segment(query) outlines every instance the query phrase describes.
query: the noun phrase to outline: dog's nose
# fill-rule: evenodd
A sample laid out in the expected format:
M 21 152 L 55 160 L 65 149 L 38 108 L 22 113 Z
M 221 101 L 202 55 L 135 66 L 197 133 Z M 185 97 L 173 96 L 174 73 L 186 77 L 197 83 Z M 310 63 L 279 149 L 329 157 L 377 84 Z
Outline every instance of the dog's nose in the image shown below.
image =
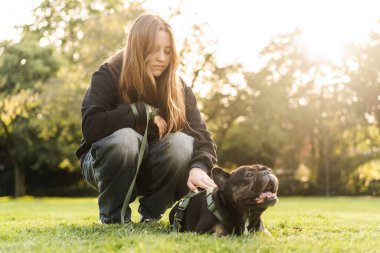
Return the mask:
M 271 174 L 271 170 L 260 170 L 258 173 L 259 177 L 268 176 Z
M 258 167 L 258 171 L 260 172 L 264 171 L 263 172 L 265 171 L 270 172 L 272 172 L 272 169 L 269 168 L 263 165 L 259 165 Z

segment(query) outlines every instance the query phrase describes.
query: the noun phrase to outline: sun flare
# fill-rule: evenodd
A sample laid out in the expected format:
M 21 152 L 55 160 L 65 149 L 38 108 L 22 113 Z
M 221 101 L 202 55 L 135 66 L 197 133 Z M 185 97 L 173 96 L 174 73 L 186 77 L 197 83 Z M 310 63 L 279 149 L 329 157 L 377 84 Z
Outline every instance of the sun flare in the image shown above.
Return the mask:
M 307 33 L 303 34 L 304 45 L 311 55 L 324 58 L 332 61 L 335 63 L 339 63 L 343 56 L 345 52 L 345 47 L 347 43 L 345 38 L 338 36 L 333 32 L 323 31 L 317 31 L 319 32 Z
M 328 58 L 334 61 L 339 61 L 344 53 L 346 45 L 353 42 L 362 42 L 367 40 L 370 32 L 380 26 L 378 22 L 380 18 L 380 1 L 368 0 L 348 0 L 344 1 L 318 0 L 293 0 L 289 1 L 277 0 L 256 1 L 236 0 L 232 1 L 220 0 L 216 5 L 215 1 L 193 0 L 172 0 L 164 1 L 148 0 L 143 4 L 147 9 L 158 13 L 167 18 L 171 17 L 171 11 L 180 5 L 185 11 L 180 14 L 181 18 L 173 20 L 172 25 L 179 43 L 191 34 L 191 26 L 195 23 L 207 23 L 210 28 L 206 36 L 218 40 L 216 56 L 220 65 L 228 64 L 234 62 L 241 62 L 247 70 L 255 70 L 259 67 L 258 54 L 268 43 L 276 35 L 290 32 L 297 28 L 303 31 L 304 40 L 310 51 L 317 55 Z M 39 4 L 40 0 L 32 1 L 22 0 L 5 1 L 0 10 L 0 39 L 17 39 L 21 30 L 14 30 L 14 25 L 32 22 L 31 10 Z
M 380 15 L 373 16 L 367 11 L 361 11 L 363 8 L 363 4 L 357 1 L 347 1 L 343 2 L 339 1 L 329 1 L 327 5 L 323 0 L 320 4 L 313 5 L 314 11 L 311 15 L 298 24 L 303 31 L 303 37 L 305 44 L 312 54 L 331 60 L 338 64 L 344 55 L 346 46 L 351 43 L 362 42 L 366 42 L 372 29 L 374 29 L 376 23 L 376 19 L 380 19 Z M 363 29 L 364 26 L 368 29 Z

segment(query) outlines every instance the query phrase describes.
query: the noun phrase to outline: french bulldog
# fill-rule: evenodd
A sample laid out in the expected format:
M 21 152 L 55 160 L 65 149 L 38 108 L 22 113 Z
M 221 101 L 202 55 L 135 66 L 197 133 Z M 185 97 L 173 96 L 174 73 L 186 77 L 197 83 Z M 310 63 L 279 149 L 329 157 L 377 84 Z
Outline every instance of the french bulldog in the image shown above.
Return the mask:
M 191 198 L 181 220 L 179 232 L 186 232 L 207 233 L 214 234 L 218 236 L 230 235 L 234 234 L 238 235 L 263 231 L 270 234 L 265 228 L 261 220 L 261 214 L 270 206 L 275 205 L 278 200 L 277 195 L 278 185 L 278 181 L 271 169 L 262 165 L 246 165 L 239 167 L 230 173 L 226 172 L 221 168 L 217 167 L 213 168 L 211 173 L 213 179 L 217 186 L 211 193 L 212 199 L 222 219 L 218 218 L 214 213 L 209 210 L 207 200 L 206 194 L 198 194 Z M 175 215 L 177 211 L 179 203 L 177 203 L 170 212 L 169 217 L 170 224 L 173 225 Z

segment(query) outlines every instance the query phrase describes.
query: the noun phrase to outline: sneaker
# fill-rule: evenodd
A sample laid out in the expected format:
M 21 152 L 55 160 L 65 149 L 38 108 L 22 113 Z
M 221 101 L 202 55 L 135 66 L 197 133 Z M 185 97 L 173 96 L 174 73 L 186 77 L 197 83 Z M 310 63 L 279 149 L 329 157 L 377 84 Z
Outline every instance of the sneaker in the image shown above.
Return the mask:
M 99 218 L 101 223 L 104 224 L 121 224 L 121 217 L 119 216 L 114 217 L 114 216 L 109 217 L 104 215 L 105 214 L 101 214 Z M 130 223 L 131 221 L 131 210 L 129 209 L 126 214 L 125 217 L 125 224 Z
M 153 215 L 151 215 L 141 206 L 139 206 L 138 211 L 140 214 L 140 223 L 146 223 L 155 222 L 159 220 L 160 218 L 153 217 Z
M 103 219 L 99 219 L 100 223 L 103 224 L 121 224 L 121 220 L 117 220 Z M 127 224 L 131 222 L 131 221 L 130 217 L 129 219 L 125 219 L 125 224 Z
M 144 224 L 147 223 L 156 222 L 159 220 L 157 219 L 145 217 L 141 215 L 140 217 L 140 221 L 139 222 L 143 224 L 144 222 Z

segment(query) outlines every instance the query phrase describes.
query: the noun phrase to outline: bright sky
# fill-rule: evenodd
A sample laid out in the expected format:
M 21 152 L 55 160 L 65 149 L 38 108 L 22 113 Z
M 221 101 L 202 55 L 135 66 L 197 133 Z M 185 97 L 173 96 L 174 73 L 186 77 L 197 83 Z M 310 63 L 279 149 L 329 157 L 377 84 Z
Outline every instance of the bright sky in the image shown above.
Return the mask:
M 376 0 L 255 0 L 169 0 L 165 1 L 159 0 L 148 0 L 146 6 L 167 18 L 169 14 L 169 6 L 175 6 L 181 2 L 183 6 L 182 16 L 170 22 L 179 40 L 188 35 L 191 24 L 198 22 L 209 22 L 208 36 L 219 40 L 217 58 L 221 64 L 228 63 L 236 60 L 242 62 L 247 66 L 253 66 L 257 61 L 257 54 L 269 41 L 276 34 L 293 31 L 296 27 L 303 29 L 305 36 L 305 41 L 311 44 L 315 52 L 335 58 L 339 57 L 345 44 L 352 42 L 362 42 L 366 40 L 371 30 L 379 27 L 378 21 L 380 17 L 380 1 Z M 14 39 L 18 38 L 18 32 L 13 29 L 14 25 L 31 22 L 31 9 L 38 4 L 38 0 L 14 0 L 10 1 L 2 1 L 0 6 L 0 40 L 8 38 Z

